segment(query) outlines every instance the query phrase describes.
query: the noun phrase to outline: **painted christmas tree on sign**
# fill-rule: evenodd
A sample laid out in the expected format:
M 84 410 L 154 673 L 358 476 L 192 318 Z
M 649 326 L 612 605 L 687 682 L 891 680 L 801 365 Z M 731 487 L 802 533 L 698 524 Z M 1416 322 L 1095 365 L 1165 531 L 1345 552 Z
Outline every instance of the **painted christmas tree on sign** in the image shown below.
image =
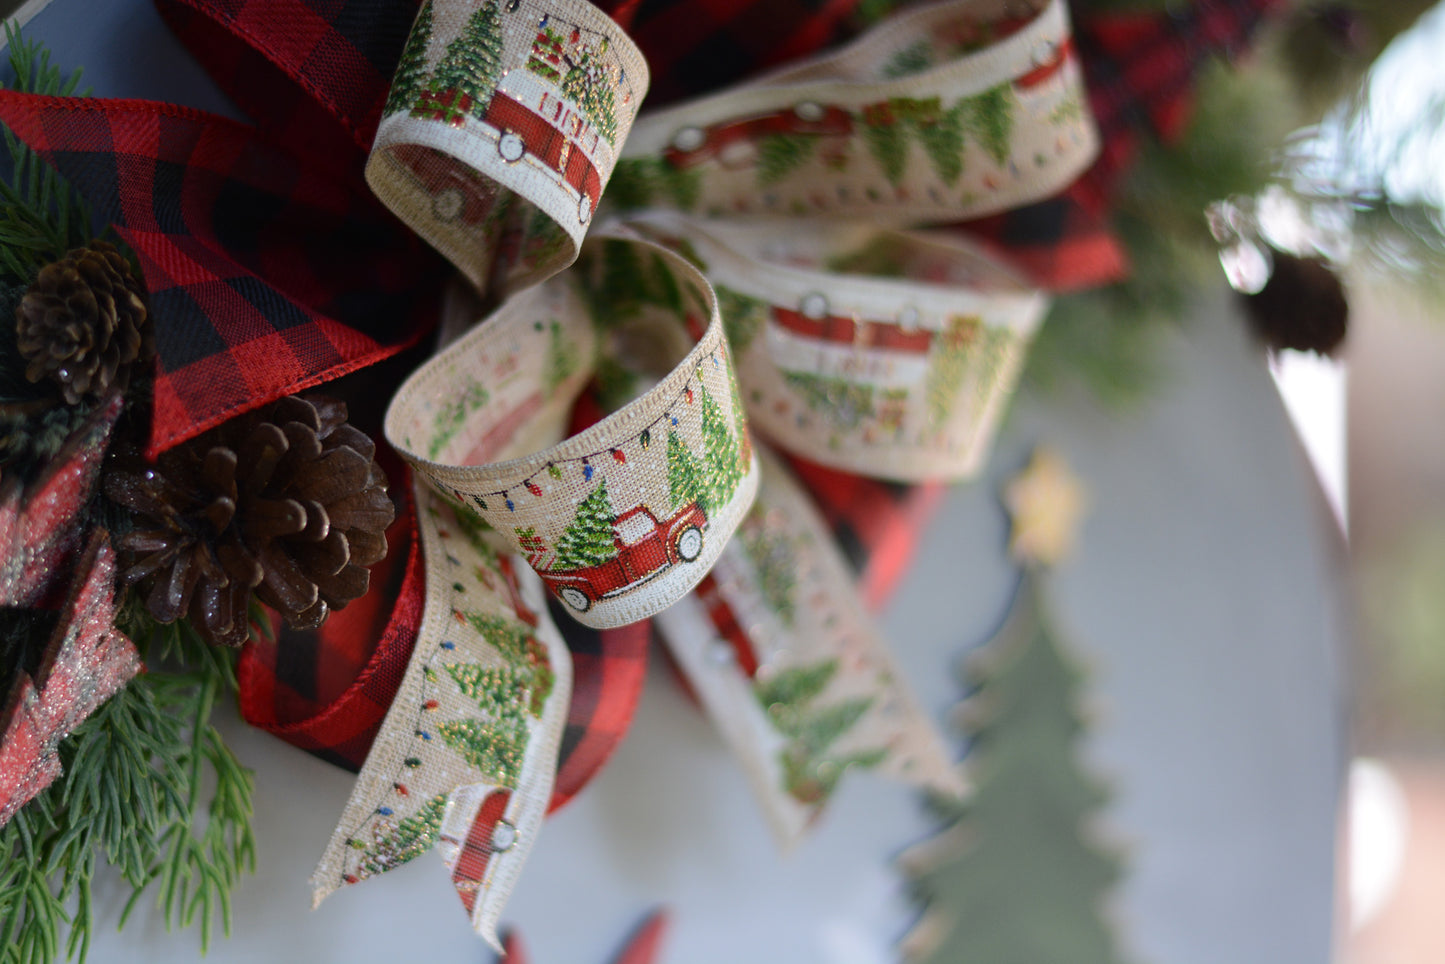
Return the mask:
M 1123 960 L 1106 911 L 1109 894 L 1122 875 L 1122 861 L 1099 841 L 1094 823 L 1109 797 L 1104 788 L 1084 771 L 1078 756 L 1085 723 L 1079 708 L 1085 678 L 1057 638 L 1043 597 L 1047 569 L 1068 551 L 1084 501 L 1077 483 L 1058 457 L 1042 450 L 1004 495 L 1015 522 L 1010 554 L 1022 565 L 1019 586 L 1003 629 L 970 661 L 966 680 L 973 694 L 961 713 L 970 744 L 968 763 L 973 792 L 965 801 L 946 810 L 951 826 L 902 858 L 926 911 L 903 945 L 909 961 L 919 964 L 1120 964 Z

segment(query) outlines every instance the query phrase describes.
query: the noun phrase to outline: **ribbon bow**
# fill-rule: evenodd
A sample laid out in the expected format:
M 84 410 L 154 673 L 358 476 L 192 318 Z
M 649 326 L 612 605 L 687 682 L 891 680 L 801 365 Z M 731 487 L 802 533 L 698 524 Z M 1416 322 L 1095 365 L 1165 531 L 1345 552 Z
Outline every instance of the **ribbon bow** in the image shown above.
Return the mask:
M 781 836 L 796 835 L 849 767 L 882 767 L 948 786 L 947 762 L 857 605 L 841 558 L 807 497 L 749 436 L 748 419 L 782 447 L 839 468 L 907 479 L 967 476 L 982 456 L 1044 302 L 986 256 L 938 236 L 820 225 L 819 218 L 951 221 L 1038 202 L 985 225 L 997 241 L 1048 210 L 1075 235 L 1096 238 L 1097 182 L 1119 166 L 1139 116 L 1167 129 L 1178 115 L 1169 83 L 1141 96 L 1139 58 L 1091 99 L 1109 137 L 1101 167 L 1060 201 L 1043 201 L 1083 172 L 1096 144 L 1062 4 L 943 3 L 911 13 L 837 53 L 796 64 L 718 95 L 636 119 L 650 64 L 671 64 L 669 91 L 707 73 L 681 67 L 677 6 L 635 26 L 646 58 L 619 28 L 636 4 L 617 4 L 616 21 L 581 0 L 421 4 L 377 3 L 368 16 L 339 15 L 302 0 L 235 4 L 158 0 L 161 12 L 261 126 L 255 129 L 171 105 L 0 95 L 0 117 L 93 199 L 139 256 L 160 325 L 153 452 L 261 402 L 375 363 L 416 343 L 430 328 L 444 264 L 411 233 L 422 235 L 483 293 L 517 295 L 409 378 L 388 413 L 387 435 L 417 471 L 412 510 L 393 533 L 394 610 L 338 616 L 322 633 L 363 670 L 297 695 L 273 684 L 283 652 L 247 656 L 248 715 L 353 765 L 381 730 L 316 878 L 318 892 L 383 871 L 440 844 L 469 916 L 488 938 L 546 807 L 585 783 L 627 724 L 646 638 L 611 628 L 657 612 L 679 663 L 745 763 Z M 571 400 L 589 381 L 642 394 L 603 421 L 564 438 Z M 1037 275 L 1073 285 L 1118 271 L 1117 250 L 1096 239 L 1088 259 L 1027 261 Z M 801 17 L 761 55 L 782 63 L 831 39 L 836 21 Z M 602 633 L 565 644 L 545 614 L 543 586 Z M 1220 36 L 1246 29 L 1256 3 L 1205 18 Z M 600 232 L 607 182 L 617 208 L 646 209 Z M 1161 59 L 1164 79 L 1187 78 L 1198 53 Z M 716 219 L 760 213 L 795 219 L 766 229 Z M 363 187 L 358 158 L 371 148 L 366 181 L 409 231 Z M 345 637 L 381 640 L 369 655 Z

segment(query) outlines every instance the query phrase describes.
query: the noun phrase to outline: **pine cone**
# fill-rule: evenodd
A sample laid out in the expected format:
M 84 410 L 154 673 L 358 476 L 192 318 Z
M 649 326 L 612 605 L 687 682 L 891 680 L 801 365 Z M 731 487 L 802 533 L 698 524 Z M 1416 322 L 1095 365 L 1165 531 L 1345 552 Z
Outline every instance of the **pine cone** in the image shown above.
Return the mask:
M 42 268 L 16 311 L 18 349 L 27 363 L 26 378 L 33 383 L 48 375 L 58 382 L 68 404 L 77 404 L 86 396 L 102 395 L 119 373 L 124 378 L 127 366 L 152 350 L 143 287 L 131 273 L 125 258 L 110 244 L 97 240 Z
M 1242 296 L 1250 324 L 1256 336 L 1274 350 L 1292 349 L 1332 356 L 1345 340 L 1348 326 L 1348 302 L 1342 283 L 1324 260 L 1317 258 L 1300 258 L 1272 248 L 1273 268 L 1270 278 L 1258 293 Z
M 384 531 L 394 518 L 394 507 L 386 493 L 386 475 L 374 461 L 374 443 L 363 433 L 347 423 L 344 403 L 320 396 L 291 396 L 230 422 L 162 455 L 155 469 L 114 470 L 105 477 L 106 495 L 138 515 L 138 528 L 121 539 L 124 584 L 144 584 L 147 608 L 162 623 L 188 615 L 202 635 L 217 644 L 240 645 L 248 636 L 246 612 L 250 594 L 280 612 L 293 629 L 315 629 L 333 610 L 366 593 L 370 566 L 383 558 L 387 548 Z

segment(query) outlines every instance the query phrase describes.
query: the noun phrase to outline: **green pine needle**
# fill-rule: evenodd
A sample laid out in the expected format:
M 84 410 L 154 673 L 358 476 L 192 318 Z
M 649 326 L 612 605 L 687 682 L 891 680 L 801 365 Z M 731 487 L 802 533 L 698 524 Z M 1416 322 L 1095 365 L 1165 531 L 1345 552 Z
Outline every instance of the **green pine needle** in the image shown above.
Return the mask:
M 92 882 L 99 855 L 134 889 L 121 918 L 122 925 L 152 883 L 167 928 L 200 923 L 202 950 L 208 946 L 217 914 L 229 935 L 231 893 L 243 874 L 255 871 L 255 846 L 251 825 L 253 775 L 237 761 L 210 720 L 217 697 L 235 687 L 233 653 L 208 646 L 186 622 L 159 628 L 134 600 L 117 621 L 133 639 L 151 639 L 153 667 L 184 659 L 187 669 L 155 668 L 134 679 L 60 744 L 63 776 L 17 813 L 0 834 L 0 964 L 47 964 L 63 955 L 67 959 L 85 960 L 93 925 Z
M 93 235 L 91 210 L 81 195 L 7 127 L 0 125 L 10 162 L 10 182 L 0 181 L 0 274 L 7 282 L 28 284 L 40 267 L 61 257 L 66 251 L 84 244 Z M 10 65 L 15 76 L 10 86 L 17 91 L 54 96 L 87 96 L 90 89 L 80 89 L 81 72 L 78 68 L 66 78 L 51 61 L 49 52 L 37 42 L 23 39 L 12 21 L 5 25 Z

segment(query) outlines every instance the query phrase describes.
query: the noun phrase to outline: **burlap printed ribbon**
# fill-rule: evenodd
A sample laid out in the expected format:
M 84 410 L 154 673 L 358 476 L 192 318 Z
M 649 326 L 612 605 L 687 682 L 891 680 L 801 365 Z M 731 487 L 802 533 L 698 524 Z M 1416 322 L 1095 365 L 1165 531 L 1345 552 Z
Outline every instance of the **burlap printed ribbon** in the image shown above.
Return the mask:
M 679 601 L 655 620 L 691 686 L 746 773 L 777 839 L 784 847 L 794 844 L 820 813 L 845 771 L 869 770 L 956 796 L 963 785 L 940 738 L 909 692 L 883 640 L 862 609 L 846 565 L 805 492 L 777 457 L 764 453 L 758 501 L 698 591 Z
M 427 606 L 412 663 L 315 880 L 318 892 L 382 871 L 439 842 L 474 923 L 488 939 L 546 807 L 569 680 L 565 652 L 534 598 L 544 584 L 585 625 L 614 628 L 656 615 L 674 653 L 749 770 L 781 838 L 795 839 L 849 768 L 872 768 L 913 782 L 957 790 L 947 756 L 854 600 L 854 589 L 820 519 L 773 461 L 762 506 L 749 516 L 760 475 L 749 419 L 778 445 L 830 466 L 898 479 L 963 478 L 977 468 L 1045 301 L 979 253 L 952 241 L 865 224 L 696 222 L 683 213 L 638 212 L 589 232 L 614 173 L 624 207 L 659 204 L 706 215 L 766 213 L 885 221 L 953 220 L 1045 196 L 1078 174 L 1096 149 L 1060 2 L 1031 6 L 954 0 L 897 19 L 840 52 L 633 124 L 648 78 L 643 58 L 611 19 L 581 0 L 429 1 L 422 6 L 391 90 L 366 175 L 377 195 L 452 262 L 480 293 L 507 300 L 414 373 L 392 399 L 385 434 L 417 473 L 418 527 L 427 565 Z M 613 396 L 613 414 L 569 437 L 568 412 L 589 383 Z M 505 585 L 527 602 L 475 601 Z
M 883 224 L 957 221 L 1003 210 L 1057 193 L 1087 169 L 1097 150 L 1097 133 L 1084 104 L 1084 88 L 1063 1 L 951 0 L 903 12 L 844 48 L 781 69 L 713 95 L 640 117 L 618 164 L 614 201 L 628 207 L 668 207 L 712 217 L 771 215 L 817 218 L 856 218 Z
M 540 828 L 555 776 L 558 742 L 571 691 L 571 664 L 566 645 L 546 615 L 544 593 L 536 577 L 518 561 L 496 552 L 484 539 L 485 524 L 464 509 L 448 504 L 418 480 L 415 489 L 428 581 L 422 627 L 408 669 L 338 825 L 312 879 L 316 903 L 337 887 L 384 872 L 439 846 L 459 896 L 477 932 L 496 945 L 496 922 Z

